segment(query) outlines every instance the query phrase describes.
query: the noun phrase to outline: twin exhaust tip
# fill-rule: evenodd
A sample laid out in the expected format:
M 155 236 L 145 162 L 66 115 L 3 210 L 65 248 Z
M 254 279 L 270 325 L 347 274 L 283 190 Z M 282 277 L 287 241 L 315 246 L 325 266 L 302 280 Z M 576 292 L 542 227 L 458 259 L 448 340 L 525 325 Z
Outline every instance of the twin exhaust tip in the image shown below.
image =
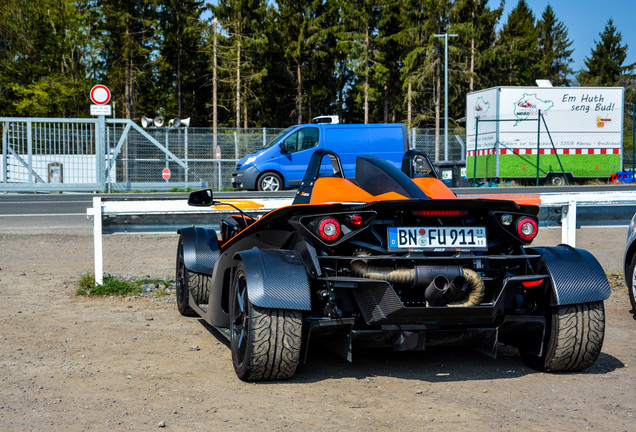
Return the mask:
M 468 281 L 462 276 L 455 276 L 450 282 L 446 276 L 438 275 L 429 284 L 425 291 L 425 299 L 430 306 L 445 306 L 456 300 L 466 293 L 468 289 Z

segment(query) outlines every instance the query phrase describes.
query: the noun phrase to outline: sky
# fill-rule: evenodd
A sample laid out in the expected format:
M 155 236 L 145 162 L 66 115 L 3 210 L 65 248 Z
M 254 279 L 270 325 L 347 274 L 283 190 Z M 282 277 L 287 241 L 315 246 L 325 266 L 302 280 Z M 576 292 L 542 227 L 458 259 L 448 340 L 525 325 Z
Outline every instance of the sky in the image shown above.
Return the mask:
M 568 31 L 568 37 L 573 43 L 571 47 L 575 50 L 572 54 L 572 70 L 577 71 L 584 67 L 584 59 L 591 56 L 591 51 L 595 46 L 609 19 L 611 17 L 617 30 L 622 36 L 621 45 L 628 45 L 627 56 L 624 65 L 636 62 L 636 26 L 633 22 L 636 18 L 636 0 L 525 0 L 532 10 L 536 20 L 540 19 L 548 3 L 552 6 L 559 21 L 563 22 Z M 506 22 L 510 12 L 518 5 L 518 0 L 506 0 L 501 22 Z M 491 8 L 498 6 L 500 0 L 490 0 L 489 4 Z

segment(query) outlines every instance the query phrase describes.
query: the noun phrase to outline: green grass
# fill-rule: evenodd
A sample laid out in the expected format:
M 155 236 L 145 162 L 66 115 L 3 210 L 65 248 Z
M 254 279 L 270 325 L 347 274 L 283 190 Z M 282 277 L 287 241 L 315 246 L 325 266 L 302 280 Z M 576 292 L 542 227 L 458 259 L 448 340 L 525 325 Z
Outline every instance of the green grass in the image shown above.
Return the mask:
M 166 280 L 158 279 L 142 279 L 134 281 L 128 281 L 112 275 L 106 275 L 102 284 L 96 284 L 94 275 L 87 273 L 80 276 L 77 285 L 75 295 L 80 296 L 91 296 L 95 297 L 112 296 L 132 296 L 141 294 L 141 290 L 142 285 L 151 284 L 158 288 L 161 284 L 167 289 L 171 286 L 171 282 Z M 169 295 L 165 289 L 157 288 L 153 290 L 153 294 L 159 296 Z
M 134 282 L 127 281 L 110 275 L 105 276 L 102 284 L 96 284 L 94 275 L 89 274 L 85 274 L 80 277 L 77 286 L 76 295 L 92 296 L 96 297 L 103 296 L 116 296 L 137 295 L 141 293 L 140 286 Z

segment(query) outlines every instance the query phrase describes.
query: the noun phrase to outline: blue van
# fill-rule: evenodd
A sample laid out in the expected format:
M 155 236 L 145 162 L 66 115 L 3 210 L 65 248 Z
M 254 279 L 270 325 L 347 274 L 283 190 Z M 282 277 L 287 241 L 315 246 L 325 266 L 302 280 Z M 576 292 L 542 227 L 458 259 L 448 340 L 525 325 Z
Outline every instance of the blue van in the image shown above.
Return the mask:
M 403 155 L 408 149 L 408 137 L 406 125 L 397 123 L 392 124 L 306 124 L 293 126 L 285 130 L 267 143 L 264 148 L 241 159 L 236 166 L 231 181 L 234 189 L 273 191 L 296 187 L 300 185 L 312 154 L 319 148 L 329 149 L 337 153 L 340 157 L 346 177 L 351 178 L 355 176 L 356 156 L 361 155 L 372 155 L 385 159 L 400 169 Z

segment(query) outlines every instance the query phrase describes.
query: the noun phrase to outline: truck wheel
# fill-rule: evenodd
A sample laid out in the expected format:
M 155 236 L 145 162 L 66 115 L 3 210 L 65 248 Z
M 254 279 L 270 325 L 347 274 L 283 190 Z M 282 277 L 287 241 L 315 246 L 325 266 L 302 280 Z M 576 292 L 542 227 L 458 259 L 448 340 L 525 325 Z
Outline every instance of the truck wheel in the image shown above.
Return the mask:
M 632 307 L 632 312 L 636 317 L 636 257 L 636 253 L 632 258 L 630 263 L 628 267 L 628 272 L 625 276 L 626 280 L 629 290 L 629 296 Z
M 287 379 L 293 376 L 299 362 L 302 337 L 302 317 L 301 312 L 297 311 L 278 309 L 262 308 L 252 305 L 248 297 L 247 284 L 243 262 L 238 265 L 232 288 L 230 309 L 231 351 L 235 372 L 240 379 L 246 381 L 254 381 Z
M 551 177 L 551 184 L 554 186 L 561 186 L 565 185 L 565 180 L 563 176 L 559 175 L 555 175 Z
M 176 268 L 176 275 L 175 282 L 177 306 L 180 313 L 185 316 L 196 316 L 197 312 L 188 305 L 189 295 L 190 290 L 197 305 L 207 302 L 209 296 L 210 276 L 208 275 L 189 271 L 185 266 L 184 260 L 183 243 L 181 235 L 179 238 Z
M 276 191 L 284 189 L 282 180 L 281 176 L 272 172 L 268 172 L 263 174 L 258 178 L 257 183 L 257 189 L 260 191 Z
M 605 319 L 603 302 L 595 302 L 552 307 L 552 312 L 548 319 L 542 356 L 535 356 L 521 352 L 522 356 L 529 366 L 540 371 L 553 372 L 580 371 L 592 365 L 600 353 L 604 337 Z

